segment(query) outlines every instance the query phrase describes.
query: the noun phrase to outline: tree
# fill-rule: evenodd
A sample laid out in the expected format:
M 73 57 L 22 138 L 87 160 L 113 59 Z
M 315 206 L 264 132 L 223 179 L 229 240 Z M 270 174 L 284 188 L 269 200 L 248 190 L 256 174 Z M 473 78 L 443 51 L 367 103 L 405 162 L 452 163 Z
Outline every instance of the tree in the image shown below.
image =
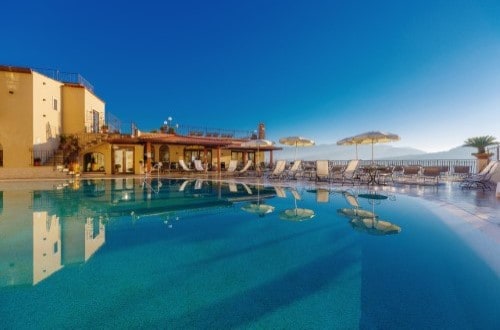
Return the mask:
M 81 149 L 79 144 L 78 137 L 75 135 L 62 135 L 61 134 L 60 139 L 59 149 L 63 151 L 64 164 L 68 164 L 77 161 L 79 153 Z
M 482 154 L 486 153 L 485 147 L 492 145 L 499 143 L 500 142 L 497 142 L 495 137 L 487 135 L 488 136 L 482 136 L 469 138 L 465 141 L 463 146 L 468 147 L 474 147 L 478 149 L 478 154 Z

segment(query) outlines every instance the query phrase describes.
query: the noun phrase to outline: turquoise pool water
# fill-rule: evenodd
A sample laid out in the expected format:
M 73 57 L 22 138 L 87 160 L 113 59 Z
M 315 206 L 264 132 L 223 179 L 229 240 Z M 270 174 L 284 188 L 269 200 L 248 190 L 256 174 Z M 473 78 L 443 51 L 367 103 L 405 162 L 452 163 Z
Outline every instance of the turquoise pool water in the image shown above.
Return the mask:
M 114 180 L 84 180 L 67 183 L 51 182 L 0 184 L 0 318 L 3 329 L 38 328 L 234 328 L 403 329 L 499 329 L 500 283 L 498 276 L 432 209 L 432 204 L 413 196 L 377 194 L 363 189 L 357 191 L 325 190 L 308 187 L 286 188 L 236 183 L 195 180 L 165 180 L 142 184 L 141 180 L 118 179 Z M 451 217 L 457 224 L 463 220 Z

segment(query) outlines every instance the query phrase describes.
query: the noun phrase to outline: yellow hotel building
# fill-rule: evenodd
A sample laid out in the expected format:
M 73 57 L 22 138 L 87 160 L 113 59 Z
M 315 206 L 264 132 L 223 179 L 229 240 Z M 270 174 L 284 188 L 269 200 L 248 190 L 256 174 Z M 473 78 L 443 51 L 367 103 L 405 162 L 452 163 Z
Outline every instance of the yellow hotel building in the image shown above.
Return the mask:
M 201 132 L 192 132 L 181 134 L 171 127 L 167 131 L 156 133 L 143 133 L 136 129 L 130 134 L 122 134 L 118 132 L 109 132 L 106 124 L 105 102 L 94 93 L 93 86 L 77 74 L 66 74 L 53 70 L 44 70 L 0 65 L 0 178 L 2 169 L 36 168 L 36 166 L 69 167 L 81 172 L 96 172 L 106 174 L 141 174 L 156 162 L 161 162 L 169 170 L 177 170 L 179 160 L 183 159 L 188 165 L 195 159 L 201 159 L 209 171 L 221 171 L 232 160 L 237 160 L 243 163 L 248 159 L 264 159 L 264 153 L 268 152 L 272 164 L 273 151 L 282 149 L 272 146 L 252 147 L 243 146 L 251 137 L 238 138 L 229 135 Z M 76 158 L 69 163 L 61 147 L 61 137 L 71 137 L 78 146 Z M 257 138 L 265 139 L 264 125 L 260 124 Z

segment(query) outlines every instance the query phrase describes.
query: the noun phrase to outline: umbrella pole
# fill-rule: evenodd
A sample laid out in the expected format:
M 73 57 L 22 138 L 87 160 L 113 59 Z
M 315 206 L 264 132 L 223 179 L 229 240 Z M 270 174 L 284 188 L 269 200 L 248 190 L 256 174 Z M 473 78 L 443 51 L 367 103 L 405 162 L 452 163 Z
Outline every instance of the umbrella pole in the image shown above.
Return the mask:
M 372 162 L 370 163 L 374 164 L 374 151 L 373 153 L 374 149 L 374 143 L 372 139 Z
M 355 146 L 356 154 L 356 160 L 360 159 L 358 157 L 358 145 L 356 142 Z

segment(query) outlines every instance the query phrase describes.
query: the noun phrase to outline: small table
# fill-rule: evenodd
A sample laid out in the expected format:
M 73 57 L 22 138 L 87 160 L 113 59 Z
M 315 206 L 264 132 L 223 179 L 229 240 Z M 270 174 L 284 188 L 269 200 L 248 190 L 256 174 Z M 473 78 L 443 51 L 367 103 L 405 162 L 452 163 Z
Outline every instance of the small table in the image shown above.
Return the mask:
M 373 184 L 371 185 L 379 184 L 378 177 L 377 178 L 378 171 L 380 167 L 375 165 L 369 165 L 371 166 L 364 167 L 363 170 L 368 176 L 368 180 L 367 183 L 368 185 Z

